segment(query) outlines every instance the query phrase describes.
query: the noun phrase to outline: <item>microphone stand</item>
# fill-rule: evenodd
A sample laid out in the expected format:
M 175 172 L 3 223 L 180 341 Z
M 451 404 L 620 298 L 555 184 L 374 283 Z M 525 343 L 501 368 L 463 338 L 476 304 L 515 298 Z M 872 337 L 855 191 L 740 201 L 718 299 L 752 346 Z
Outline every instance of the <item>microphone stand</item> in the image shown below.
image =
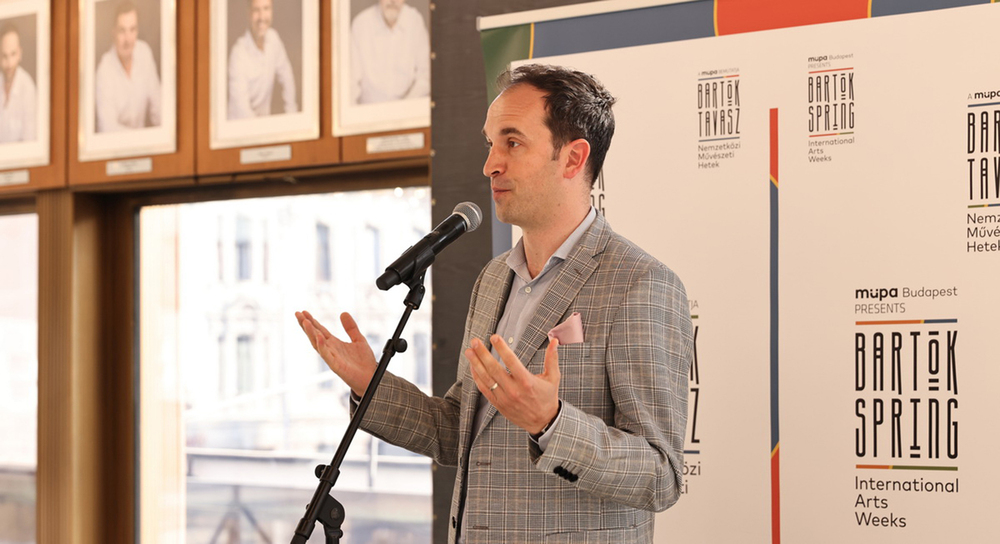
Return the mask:
M 343 505 L 329 494 L 340 474 L 340 467 L 355 435 L 392 357 L 397 353 L 405 352 L 407 344 L 400 336 L 412 312 L 419 308 L 425 293 L 424 280 L 425 272 L 421 273 L 406 284 L 410 289 L 404 300 L 406 308 L 392 337 L 387 342 L 383 350 L 381 358 L 370 383 L 352 417 L 338 449 L 330 465 L 317 465 L 315 472 L 320 481 L 314 495 L 296 529 L 290 544 L 304 544 L 309 538 L 317 521 L 324 526 L 326 544 L 337 544 L 343 535 L 341 527 L 345 517 Z

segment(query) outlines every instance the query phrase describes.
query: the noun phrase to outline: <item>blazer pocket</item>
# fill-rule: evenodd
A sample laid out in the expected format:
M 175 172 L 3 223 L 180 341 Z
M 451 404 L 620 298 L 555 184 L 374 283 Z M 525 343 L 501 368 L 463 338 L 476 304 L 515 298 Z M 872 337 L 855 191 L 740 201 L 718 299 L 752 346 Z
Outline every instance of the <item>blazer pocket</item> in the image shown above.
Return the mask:
M 591 353 L 593 346 L 589 343 L 580 343 L 565 345 L 561 345 L 557 347 L 557 352 L 559 356 L 560 368 L 564 362 L 570 364 L 581 363 L 585 363 L 591 360 Z M 536 350 L 532 355 L 530 362 L 532 367 L 537 366 L 537 372 L 541 372 L 544 362 L 545 355 L 548 345 L 547 341 L 541 349 Z
M 590 413 L 603 416 L 605 407 L 608 402 L 608 383 L 602 345 L 585 342 L 558 347 L 560 378 L 559 394 L 562 399 Z M 542 371 L 545 350 L 541 348 L 536 355 L 539 361 L 532 371 L 537 373 Z
M 557 347 L 557 351 L 559 358 L 560 370 L 565 365 L 568 367 L 577 367 L 580 365 L 585 365 L 598 364 L 603 366 L 602 361 L 594 361 L 592 354 L 596 348 L 591 343 L 578 343 L 567 345 L 561 345 Z M 531 361 L 533 367 L 537 368 L 537 372 L 541 372 L 544 366 L 544 359 L 548 344 L 547 342 L 542 348 L 537 350 L 532 356 Z

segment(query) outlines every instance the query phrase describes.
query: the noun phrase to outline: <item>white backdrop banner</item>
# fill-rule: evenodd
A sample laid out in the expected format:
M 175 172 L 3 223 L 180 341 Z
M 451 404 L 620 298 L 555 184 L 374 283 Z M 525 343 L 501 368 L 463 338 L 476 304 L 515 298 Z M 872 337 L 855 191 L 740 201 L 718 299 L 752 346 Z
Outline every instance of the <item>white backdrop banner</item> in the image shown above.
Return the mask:
M 696 331 L 697 362 L 692 371 L 684 498 L 657 518 L 656 542 L 983 542 L 1000 540 L 1000 529 L 990 522 L 1000 470 L 989 460 L 1000 444 L 993 421 L 1000 408 L 995 308 L 1000 304 L 1000 151 L 1000 76 L 984 61 L 1000 21 L 1000 8 L 983 5 L 716 36 L 720 25 L 713 1 L 637 7 L 634 2 L 597 2 L 592 11 L 560 19 L 558 9 L 480 21 L 488 70 L 532 62 L 565 65 L 595 74 L 620 100 L 616 106 L 617 134 L 592 200 L 615 228 L 675 270 L 686 284 Z M 695 28 L 711 12 L 710 35 L 674 37 L 641 30 L 663 17 Z M 617 42 L 604 36 L 619 26 L 639 29 Z

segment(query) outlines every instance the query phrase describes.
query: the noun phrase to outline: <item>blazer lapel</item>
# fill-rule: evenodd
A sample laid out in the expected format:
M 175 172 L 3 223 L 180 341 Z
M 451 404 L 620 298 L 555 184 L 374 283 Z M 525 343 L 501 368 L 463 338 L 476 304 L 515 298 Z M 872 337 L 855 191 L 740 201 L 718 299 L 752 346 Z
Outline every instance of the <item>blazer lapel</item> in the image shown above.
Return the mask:
M 603 251 L 609 238 L 609 231 L 606 220 L 599 214 L 593 223 L 556 272 L 556 276 L 522 335 L 515 353 L 528 369 L 536 373 L 542 371 L 543 363 L 529 364 L 531 356 L 547 342 L 548 331 L 557 326 L 583 286 L 596 269 L 599 261 L 595 257 Z
M 471 317 L 470 338 L 479 338 L 491 350 L 489 338 L 495 331 L 505 305 L 513 279 L 513 272 L 506 264 L 506 253 L 488 263 L 475 302 L 475 309 Z M 461 438 L 463 445 L 471 444 L 468 439 L 471 435 L 481 394 L 476 386 L 468 370 L 463 377 L 463 403 L 462 410 L 466 413 L 462 420 Z M 488 409 L 495 411 L 491 404 Z M 462 346 L 463 350 L 469 346 Z
M 585 283 L 596 269 L 598 261 L 595 257 L 603 251 L 610 237 L 610 230 L 605 219 L 599 214 L 594 222 L 555 273 L 556 277 L 540 303 L 536 312 L 528 324 L 515 350 L 515 354 L 528 370 L 534 373 L 542 372 L 543 363 L 530 364 L 530 356 L 547 341 L 547 332 L 557 325 Z M 513 272 L 502 262 L 503 266 L 509 273 L 504 284 L 504 290 L 497 313 L 488 330 L 490 334 L 494 332 L 506 301 L 513 278 Z M 468 399 L 473 407 L 470 419 L 475 419 L 475 410 L 480 394 L 477 388 L 473 385 L 472 389 L 474 394 Z M 497 411 L 493 405 L 489 403 L 485 420 L 480 433 L 487 427 Z M 471 434 L 471 422 L 468 427 Z M 470 377 L 469 382 L 474 384 Z

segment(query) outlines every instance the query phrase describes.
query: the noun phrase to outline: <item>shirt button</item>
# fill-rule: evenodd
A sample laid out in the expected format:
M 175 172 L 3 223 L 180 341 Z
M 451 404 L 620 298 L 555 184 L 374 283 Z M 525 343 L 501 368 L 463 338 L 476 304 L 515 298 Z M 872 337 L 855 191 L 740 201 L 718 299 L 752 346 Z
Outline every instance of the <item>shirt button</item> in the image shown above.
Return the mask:
M 532 287 L 528 286 L 526 287 L 525 288 L 525 293 L 530 294 L 532 289 L 530 288 Z
M 508 345 L 512 347 L 514 343 L 514 339 L 513 337 L 509 337 L 507 341 Z

